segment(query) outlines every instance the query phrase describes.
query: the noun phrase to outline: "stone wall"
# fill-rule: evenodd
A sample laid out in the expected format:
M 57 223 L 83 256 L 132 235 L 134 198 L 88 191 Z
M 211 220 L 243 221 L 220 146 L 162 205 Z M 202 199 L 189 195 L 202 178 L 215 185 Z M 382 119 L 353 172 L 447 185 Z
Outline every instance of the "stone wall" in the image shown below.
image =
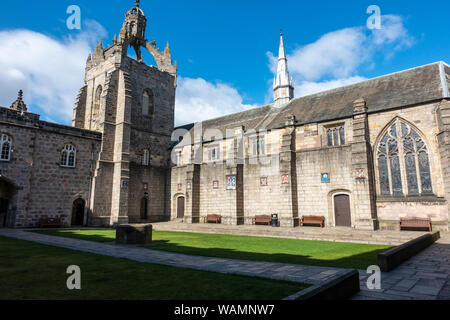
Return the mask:
M 40 217 L 61 217 L 65 226 L 71 226 L 72 206 L 75 199 L 82 198 L 88 205 L 91 179 L 95 159 L 98 157 L 100 146 L 101 134 L 75 128 L 39 121 L 38 116 L 31 114 L 18 115 L 15 111 L 0 107 L 0 132 L 9 135 L 13 139 L 11 161 L 7 162 L 0 162 L 1 175 L 11 181 L 18 186 L 17 198 L 13 209 L 15 217 L 13 227 L 35 227 Z M 60 165 L 62 148 L 67 144 L 71 144 L 77 148 L 76 168 L 65 168 Z

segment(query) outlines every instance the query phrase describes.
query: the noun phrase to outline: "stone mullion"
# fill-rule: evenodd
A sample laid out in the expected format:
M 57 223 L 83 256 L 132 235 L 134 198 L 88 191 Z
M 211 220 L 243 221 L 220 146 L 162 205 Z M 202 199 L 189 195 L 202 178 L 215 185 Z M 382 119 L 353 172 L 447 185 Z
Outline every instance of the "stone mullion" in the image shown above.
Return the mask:
M 401 124 L 399 120 L 397 118 L 396 125 L 397 137 L 398 147 L 399 163 L 401 176 L 402 184 L 402 191 L 404 196 L 408 196 L 408 185 L 406 171 L 406 165 L 404 149 L 403 140 L 401 134 Z
M 416 142 L 413 138 L 414 144 L 415 157 L 416 172 L 418 187 L 418 191 L 419 195 L 422 195 L 423 192 L 422 187 L 421 175 L 420 171 L 419 158 L 418 160 L 419 155 L 419 151 L 417 148 L 417 140 Z M 431 167 L 430 169 L 430 174 L 431 172 Z

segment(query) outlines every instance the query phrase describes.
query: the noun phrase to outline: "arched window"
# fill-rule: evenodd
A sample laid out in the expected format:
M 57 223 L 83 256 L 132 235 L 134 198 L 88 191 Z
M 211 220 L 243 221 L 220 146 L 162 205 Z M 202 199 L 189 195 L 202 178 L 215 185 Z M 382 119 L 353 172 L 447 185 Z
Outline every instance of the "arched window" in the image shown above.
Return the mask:
M 142 163 L 143 165 L 148 166 L 150 162 L 150 151 L 147 149 L 146 148 L 143 152 L 143 159 Z
M 99 112 L 101 103 L 102 87 L 103 86 L 99 85 L 96 90 L 95 95 L 93 111 L 93 115 L 97 115 Z
M 0 144 L 0 161 L 10 161 L 11 152 L 12 140 L 8 135 L 4 134 L 1 135 Z
M 398 118 L 389 128 L 380 141 L 377 151 L 377 159 L 379 175 L 380 193 L 384 196 L 401 196 L 406 195 L 410 196 L 429 195 L 433 194 L 428 151 L 423 139 L 412 126 Z
M 64 167 L 71 168 L 75 168 L 76 166 L 76 152 L 77 152 L 75 147 L 69 144 L 65 146 L 61 152 L 61 166 Z
M 153 93 L 150 89 L 146 89 L 143 93 L 142 104 L 142 114 L 145 116 L 153 116 L 154 109 L 153 105 L 154 101 Z
M 144 220 L 148 218 L 148 199 L 145 197 L 141 199 L 141 208 L 140 212 L 141 220 L 142 218 Z

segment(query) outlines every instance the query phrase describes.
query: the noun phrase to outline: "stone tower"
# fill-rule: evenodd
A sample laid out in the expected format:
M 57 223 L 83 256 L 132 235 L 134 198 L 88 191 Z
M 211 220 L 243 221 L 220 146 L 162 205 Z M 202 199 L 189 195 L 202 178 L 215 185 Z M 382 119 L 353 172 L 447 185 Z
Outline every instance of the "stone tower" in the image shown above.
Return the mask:
M 137 0 L 135 6 L 126 13 L 124 22 L 118 38 L 115 36 L 111 46 L 104 49 L 101 40 L 86 62 L 85 85 L 80 91 L 74 109 L 73 126 L 103 133 L 102 144 L 91 187 L 88 205 L 90 210 L 88 224 L 93 226 L 112 225 L 119 223 L 148 222 L 163 219 L 166 212 L 166 189 L 170 155 L 168 150 L 174 125 L 174 114 L 177 67 L 173 64 L 168 44 L 164 52 L 157 49 L 154 39 L 150 44 L 145 38 L 147 19 Z M 141 53 L 141 47 L 148 49 L 155 59 L 157 67 L 145 65 Z M 127 53 L 130 47 L 134 48 L 137 60 L 130 58 Z
M 274 84 L 273 88 L 274 92 L 274 106 L 278 108 L 286 104 L 292 100 L 294 96 L 294 90 L 292 82 L 289 76 L 288 66 L 285 51 L 283 38 L 283 34 L 281 32 L 280 37 L 280 41 L 279 54 L 278 61 L 277 74 L 274 80 Z

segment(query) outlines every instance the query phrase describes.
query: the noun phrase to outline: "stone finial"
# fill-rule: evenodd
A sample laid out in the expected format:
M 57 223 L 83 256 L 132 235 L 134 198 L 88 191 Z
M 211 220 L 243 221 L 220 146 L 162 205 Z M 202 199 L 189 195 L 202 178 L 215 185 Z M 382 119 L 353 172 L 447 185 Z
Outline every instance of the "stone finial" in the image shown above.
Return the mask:
M 296 119 L 295 115 L 292 114 L 288 115 L 285 119 L 285 125 L 288 126 L 294 126 L 295 124 Z
M 27 107 L 25 103 L 23 101 L 23 91 L 19 89 L 17 101 L 16 99 L 15 103 L 14 101 L 10 108 L 13 110 L 15 110 L 23 114 L 23 113 L 27 112 Z
M 359 98 L 353 102 L 353 113 L 356 114 L 366 113 L 368 109 L 367 106 L 366 102 L 364 98 Z
M 140 5 L 140 0 L 135 0 L 135 5 L 138 9 Z

